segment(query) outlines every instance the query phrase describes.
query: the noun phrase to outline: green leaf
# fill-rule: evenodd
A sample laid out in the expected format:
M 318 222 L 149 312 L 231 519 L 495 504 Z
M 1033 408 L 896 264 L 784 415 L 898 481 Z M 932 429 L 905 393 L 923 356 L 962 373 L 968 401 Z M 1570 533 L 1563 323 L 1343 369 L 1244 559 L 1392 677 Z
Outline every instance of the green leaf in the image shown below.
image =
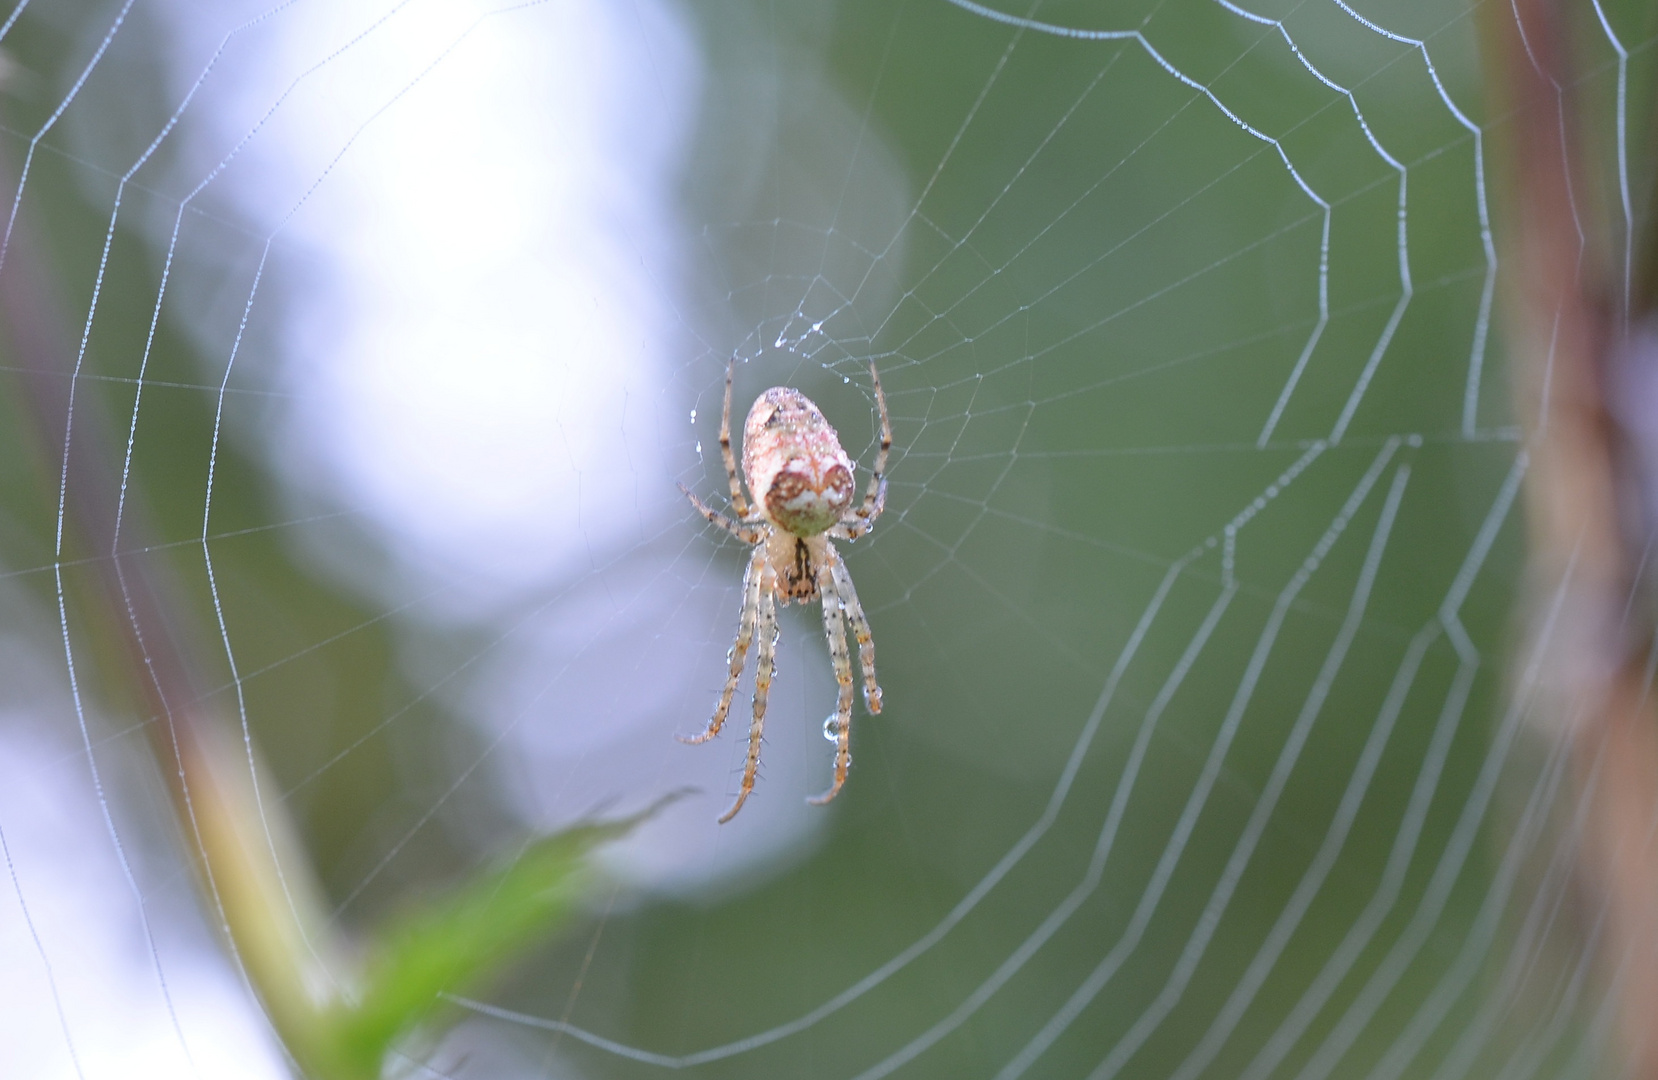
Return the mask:
M 377 1078 L 386 1050 L 442 1006 L 444 993 L 463 993 L 492 976 L 506 961 L 551 931 L 569 916 L 594 877 L 586 857 L 595 846 L 623 835 L 664 804 L 622 821 L 582 826 L 534 841 L 507 864 L 489 870 L 445 895 L 426 900 L 392 919 L 375 937 L 364 968 L 358 1002 L 337 1007 L 326 1021 L 337 1060 L 348 1075 Z

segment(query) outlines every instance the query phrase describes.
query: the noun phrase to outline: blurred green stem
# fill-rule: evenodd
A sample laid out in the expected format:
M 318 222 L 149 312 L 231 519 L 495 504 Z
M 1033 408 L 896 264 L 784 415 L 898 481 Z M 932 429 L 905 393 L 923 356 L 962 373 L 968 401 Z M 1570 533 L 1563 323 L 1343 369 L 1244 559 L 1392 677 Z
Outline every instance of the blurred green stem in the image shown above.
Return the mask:
M 104 681 L 125 686 L 151 721 L 143 725 L 169 787 L 175 814 L 246 978 L 301 1067 L 319 1077 L 335 1077 L 317 1037 L 315 1018 L 332 981 L 324 967 L 337 965 L 308 865 L 291 842 L 292 830 L 280 800 L 255 798 L 253 745 L 236 746 L 215 719 L 202 716 L 187 643 L 200 640 L 178 605 L 167 603 L 167 583 L 156 581 L 158 561 L 123 554 L 146 549 L 149 539 L 144 507 L 134 490 L 121 497 L 99 401 L 78 385 L 79 359 L 51 265 L 24 200 L 12 225 L 0 275 L 0 318 L 42 463 L 42 477 L 62 502 L 57 558 L 60 565 L 79 547 L 96 567 L 93 586 L 65 599 L 65 619 L 79 615 L 104 653 L 122 656 Z M 14 190 L 17 178 L 9 158 L 0 157 L 0 189 Z

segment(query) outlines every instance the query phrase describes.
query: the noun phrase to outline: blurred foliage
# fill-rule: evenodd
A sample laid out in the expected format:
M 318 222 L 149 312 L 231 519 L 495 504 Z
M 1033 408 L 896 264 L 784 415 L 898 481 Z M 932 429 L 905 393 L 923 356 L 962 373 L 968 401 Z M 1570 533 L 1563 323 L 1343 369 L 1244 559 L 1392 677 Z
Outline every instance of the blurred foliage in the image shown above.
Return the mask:
M 341 1077 L 378 1077 L 389 1049 L 443 1005 L 443 996 L 469 993 L 495 976 L 499 968 L 533 946 L 570 917 L 592 884 L 586 857 L 595 845 L 624 835 L 640 818 L 579 828 L 531 842 L 518 855 L 495 870 L 479 874 L 445 895 L 427 898 L 397 915 L 375 931 L 355 1001 L 319 1016 L 319 1043 L 337 1047 Z

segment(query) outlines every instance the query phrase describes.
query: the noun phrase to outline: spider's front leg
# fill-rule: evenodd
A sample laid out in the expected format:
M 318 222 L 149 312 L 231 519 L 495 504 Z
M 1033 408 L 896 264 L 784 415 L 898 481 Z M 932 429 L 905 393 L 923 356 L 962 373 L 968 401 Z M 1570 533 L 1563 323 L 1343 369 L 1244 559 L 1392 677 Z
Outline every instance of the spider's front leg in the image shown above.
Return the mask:
M 829 790 L 807 801 L 815 804 L 826 803 L 835 797 L 844 785 L 850 764 L 849 742 L 854 689 L 851 658 L 847 643 L 842 605 L 832 571 L 833 549 L 829 549 L 829 555 L 819 564 L 817 576 L 822 605 L 824 630 L 838 687 L 837 711 L 833 721 L 836 744 L 836 754 L 833 783 Z
M 864 680 L 864 695 L 866 707 L 871 714 L 879 714 L 882 709 L 882 692 L 877 680 L 872 631 L 857 595 L 850 573 L 836 551 L 829 546 L 826 559 L 831 569 L 835 586 L 859 647 L 859 658 Z
M 769 558 L 760 562 L 760 585 L 756 629 L 759 637 L 757 667 L 748 750 L 740 790 L 735 802 L 718 820 L 721 825 L 733 819 L 753 790 L 760 761 L 763 727 L 770 685 L 775 671 L 775 648 L 779 631 L 776 613 L 776 575 Z
M 728 652 L 729 675 L 711 720 L 704 732 L 696 736 L 678 736 L 679 741 L 693 745 L 704 743 L 717 735 L 725 722 L 746 658 L 757 620 L 762 573 L 761 568 L 766 556 L 765 544 L 757 546 L 745 571 L 743 597 L 737 636 Z

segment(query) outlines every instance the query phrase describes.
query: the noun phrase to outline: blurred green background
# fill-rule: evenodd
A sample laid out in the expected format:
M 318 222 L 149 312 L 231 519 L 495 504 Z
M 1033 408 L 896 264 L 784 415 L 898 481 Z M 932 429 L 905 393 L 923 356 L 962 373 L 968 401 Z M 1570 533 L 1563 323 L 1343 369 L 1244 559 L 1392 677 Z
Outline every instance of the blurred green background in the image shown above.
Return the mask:
M 1106 702 L 1049 829 L 942 940 L 890 978 L 803 1031 L 686 1069 L 705 1077 L 998 1076 L 1119 947 L 1120 964 L 1035 1059 L 1028 1076 L 1086 1076 L 1126 1045 L 1125 1076 L 1205 1075 L 1388 1075 L 1564 1075 L 1595 1071 L 1596 989 L 1573 981 L 1595 912 L 1574 910 L 1555 861 L 1569 812 L 1552 758 L 1522 737 L 1505 675 L 1522 557 L 1518 505 L 1502 513 L 1519 449 L 1488 292 L 1481 200 L 1500 224 L 1499 117 L 1486 113 L 1473 9 L 1401 0 L 1360 10 L 1425 51 L 1379 36 L 1327 1 L 1261 8 L 1290 34 L 1197 0 L 1041 4 L 1034 16 L 1053 26 L 1140 32 L 1137 40 L 1081 40 L 1005 25 L 943 2 L 715 3 L 677 8 L 703 65 L 674 208 L 688 238 L 671 280 L 679 325 L 658 405 L 695 421 L 664 433 L 667 467 L 640 466 L 642 498 L 667 506 L 678 478 L 707 494 L 724 484 L 714 442 L 725 361 L 739 354 L 737 410 L 770 383 L 798 386 L 821 404 L 864 467 L 873 457 L 869 359 L 879 363 L 896 434 L 887 517 L 846 556 L 876 633 L 886 712 L 855 720 L 853 779 L 798 852 L 719 885 L 677 892 L 608 885 L 585 917 L 492 989 L 490 1003 L 660 1055 L 696 1054 L 806 1016 L 928 934 L 1040 820 L 1100 701 Z M 488 671 L 507 625 L 419 623 L 322 552 L 261 433 L 286 392 L 272 368 L 253 366 L 217 417 L 224 360 L 187 316 L 244 302 L 268 228 L 215 203 L 188 238 L 222 273 L 223 298 L 163 309 L 144 377 L 129 496 L 205 701 L 232 719 L 239 709 L 219 633 L 233 643 L 250 731 L 346 931 L 482 864 L 523 834 L 511 749 L 438 690 L 448 670 Z M 106 259 L 103 245 L 119 175 L 175 106 L 163 32 L 138 13 L 89 86 L 99 115 L 53 126 L 34 149 L 22 209 L 40 236 L 73 341 L 98 291 L 75 420 L 120 463 L 165 250 L 145 223 L 177 211 L 177 185 L 131 186 Z M 0 540 L 13 626 L 52 644 L 58 464 L 20 393 L 0 394 Z M 678 509 L 532 598 L 544 611 L 647 551 L 664 561 L 650 588 L 706 596 L 722 613 L 694 644 L 713 661 L 651 738 L 698 728 L 735 621 L 743 554 Z M 17 67 L 3 114 L 13 175 L 117 9 L 91 2 L 24 12 L 2 47 Z M 664 1069 L 525 1022 L 467 1016 L 471 1039 L 512 1061 L 440 1046 L 430 1064 L 447 1075 L 658 1076 Z M 1612 3 L 1605 14 L 1627 48 L 1631 183 L 1643 207 L 1654 16 L 1645 4 Z M 1201 1062 L 1192 1055 L 1315 866 L 1322 882 L 1227 1039 Z M 1585 7 L 1577 99 L 1614 162 L 1616 52 Z M 814 612 L 784 620 L 784 698 L 826 712 L 833 693 Z M 107 663 L 89 674 L 108 754 L 144 753 L 132 692 Z M 99 656 L 114 651 L 93 594 L 99 551 L 64 553 L 73 634 Z M 1581 197 L 1589 226 L 1622 238 L 1614 171 Z M 1280 1054 L 1270 1045 L 1331 959 L 1345 963 Z M 1317 861 L 1360 770 L 1363 797 L 1328 865 Z M 1321 696 L 1286 778 L 1271 779 L 1304 706 Z M 303 257 L 271 269 L 274 310 L 306 273 Z M 138 798 L 132 830 L 165 833 L 163 802 Z M 211 459 L 212 579 L 199 543 Z M 1070 898 L 1075 908 L 1027 957 L 1019 950 Z M 1235 881 L 1225 869 L 1246 833 L 1255 845 Z M 616 424 L 613 452 L 628 454 L 635 429 Z M 1299 379 L 1265 431 L 1316 327 Z M 280 335 L 255 318 L 249 348 Z M 744 809 L 766 816 L 793 788 Z M 686 811 L 712 818 L 723 792 Z M 1109 822 L 1109 857 L 1089 875 Z M 1316 1057 L 1332 1031 L 1344 1054 Z

